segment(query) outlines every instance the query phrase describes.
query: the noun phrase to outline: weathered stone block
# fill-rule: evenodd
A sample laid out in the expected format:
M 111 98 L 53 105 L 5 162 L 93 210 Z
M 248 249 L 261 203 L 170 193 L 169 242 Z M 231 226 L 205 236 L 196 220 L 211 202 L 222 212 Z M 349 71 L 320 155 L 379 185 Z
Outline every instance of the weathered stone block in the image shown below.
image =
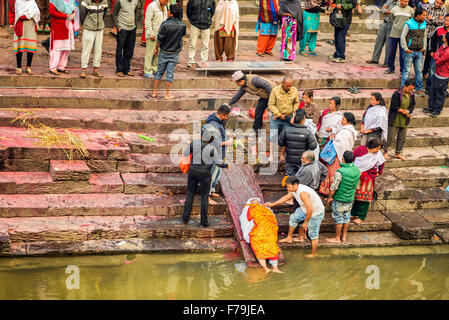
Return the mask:
M 444 228 L 446 229 L 437 229 L 435 230 L 437 235 L 438 235 L 445 244 L 449 244 L 449 228 Z
M 392 231 L 396 233 L 400 237 L 403 239 L 428 239 L 432 238 L 435 233 L 434 229 L 432 224 L 427 221 L 420 215 L 414 211 L 388 211 L 383 214 L 392 222 Z
M 85 218 L 87 226 L 87 240 L 104 239 L 120 239 L 133 238 L 137 237 L 137 227 L 132 217 L 128 216 L 108 216 L 106 217 L 93 216 Z
M 5 253 L 9 251 L 10 251 L 10 238 L 8 232 L 8 228 L 7 224 L 6 219 L 0 219 L 0 253 Z
M 85 161 L 77 160 L 70 161 L 68 160 L 50 160 L 50 172 L 52 177 L 54 181 L 72 181 L 89 180 L 90 174 L 90 170 Z
M 123 162 L 125 161 L 105 160 L 87 160 L 86 162 L 88 167 L 89 167 L 91 172 L 99 173 L 116 172 L 117 170 L 117 163 L 119 162 Z

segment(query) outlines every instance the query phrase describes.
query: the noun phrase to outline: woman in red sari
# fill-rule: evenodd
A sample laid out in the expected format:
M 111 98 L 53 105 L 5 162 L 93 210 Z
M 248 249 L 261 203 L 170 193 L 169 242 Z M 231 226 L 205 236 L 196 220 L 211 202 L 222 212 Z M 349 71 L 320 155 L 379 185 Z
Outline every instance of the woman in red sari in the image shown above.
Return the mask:
M 370 140 L 366 145 L 356 147 L 353 152 L 354 156 L 354 165 L 360 169 L 361 174 L 359 183 L 356 190 L 353 206 L 351 212 L 351 216 L 356 217 L 353 221 L 354 223 L 359 224 L 366 218 L 369 208 L 370 203 L 373 199 L 375 180 L 383 171 L 385 163 L 385 159 L 381 151 L 381 144 L 378 138 Z

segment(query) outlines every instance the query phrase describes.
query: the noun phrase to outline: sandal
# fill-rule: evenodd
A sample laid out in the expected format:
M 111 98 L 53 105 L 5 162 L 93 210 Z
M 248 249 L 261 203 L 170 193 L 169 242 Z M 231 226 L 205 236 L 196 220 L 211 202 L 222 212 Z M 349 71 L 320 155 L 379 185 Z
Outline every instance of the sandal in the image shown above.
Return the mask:
M 262 53 L 256 53 L 258 56 L 263 57 L 265 55 Z
M 46 23 L 45 29 L 42 31 L 49 33 L 50 31 L 50 26 L 47 24 Z
M 274 56 L 275 55 L 271 52 L 267 53 L 269 52 L 265 52 L 265 54 L 270 56 Z
M 310 52 L 310 51 L 306 54 L 313 56 L 318 56 L 318 54 L 314 52 Z
M 104 76 L 100 73 L 97 71 L 96 71 L 92 73 L 92 75 L 99 78 L 103 78 Z
M 61 70 L 62 69 L 58 69 L 56 70 L 60 73 L 68 74 L 69 72 L 69 71 L 65 69 Z
M 44 27 L 43 25 L 39 25 L 37 28 L 38 33 L 39 32 L 42 32 Z
M 86 79 L 86 73 L 87 72 L 83 71 L 80 73 L 80 77 L 84 79 L 85 77 Z
M 26 73 L 29 75 L 33 75 L 34 74 L 31 69 L 32 68 L 28 67 L 26 69 Z
M 59 73 L 55 70 L 56 71 L 51 71 L 50 69 L 49 73 L 53 75 L 59 75 Z
M 21 68 L 17 68 L 16 70 L 16 74 L 18 75 L 22 75 L 22 69 Z
M 298 54 L 302 56 L 307 57 L 307 54 L 304 52 L 298 52 Z
M 132 72 L 129 72 L 125 75 L 130 76 L 134 76 L 136 75 Z

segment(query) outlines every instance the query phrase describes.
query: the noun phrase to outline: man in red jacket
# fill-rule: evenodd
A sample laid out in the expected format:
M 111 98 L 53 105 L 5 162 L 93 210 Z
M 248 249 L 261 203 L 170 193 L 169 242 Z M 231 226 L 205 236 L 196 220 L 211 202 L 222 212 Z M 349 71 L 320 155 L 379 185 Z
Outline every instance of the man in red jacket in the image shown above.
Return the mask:
M 446 89 L 447 89 L 449 81 L 449 49 L 448 45 L 449 39 L 449 33 L 446 33 L 443 39 L 444 45 L 439 48 L 435 53 L 433 57 L 435 61 L 436 67 L 435 73 L 432 78 L 431 83 L 431 88 L 429 94 L 428 107 L 423 109 L 424 112 L 430 113 L 430 116 L 434 117 L 438 116 L 441 112 L 444 105 Z

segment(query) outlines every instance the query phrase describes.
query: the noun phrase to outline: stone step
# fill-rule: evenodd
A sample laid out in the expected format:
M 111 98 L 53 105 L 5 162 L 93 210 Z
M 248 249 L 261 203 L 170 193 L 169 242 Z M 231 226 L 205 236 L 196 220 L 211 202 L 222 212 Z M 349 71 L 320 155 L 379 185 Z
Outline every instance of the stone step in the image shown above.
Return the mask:
M 444 166 L 448 164 L 449 154 L 449 146 L 440 146 L 436 147 L 416 147 L 404 148 L 402 155 L 406 157 L 405 161 L 393 157 L 387 161 L 387 168 L 398 168 L 419 166 L 436 165 Z M 128 161 L 120 161 L 117 171 L 124 172 L 141 172 L 164 173 L 179 173 L 181 172 L 177 163 L 172 161 L 169 154 L 151 154 L 130 154 L 130 157 Z M 285 172 L 285 163 L 280 163 L 278 169 L 279 172 Z M 254 165 L 255 170 L 258 171 L 262 165 Z M 443 150 L 443 148 L 448 150 Z
M 72 160 L 74 161 L 66 160 L 50 160 L 50 172 L 51 176 L 54 181 L 85 181 L 89 180 L 90 176 L 90 170 L 85 161 L 79 160 Z
M 425 166 L 406 168 L 396 168 L 390 170 L 392 174 L 402 181 L 408 186 L 414 188 L 439 187 L 447 187 L 449 184 L 449 167 L 444 165 L 445 166 Z
M 366 64 L 360 65 L 360 60 L 355 64 L 345 63 L 343 67 L 341 64 L 329 64 L 327 57 L 317 57 L 321 68 L 327 68 L 332 67 L 332 73 L 323 72 L 317 73 L 315 69 L 317 64 L 301 63 L 305 70 L 300 70 L 302 77 L 293 73 L 293 85 L 298 88 L 333 89 L 355 87 L 362 88 L 392 89 L 400 87 L 400 80 L 397 75 L 384 75 L 385 68 Z M 91 88 L 100 89 L 140 89 L 147 90 L 152 87 L 151 81 L 142 77 L 124 78 L 117 77 L 113 71 L 105 70 L 105 77 L 101 79 L 89 77 L 82 80 L 76 72 L 52 78 L 45 67 L 45 73 L 24 77 L 14 75 L 0 74 L 0 87 L 7 88 L 56 88 L 63 89 L 74 88 L 91 90 Z M 229 89 L 236 90 L 235 83 L 229 80 L 232 73 L 208 74 L 208 78 L 204 77 L 204 72 L 197 72 L 189 68 L 189 76 L 182 74 L 178 75 L 172 85 L 172 89 L 203 89 L 216 90 Z M 264 73 L 266 77 L 280 83 L 285 74 L 281 73 Z M 163 101 L 163 96 L 161 95 L 156 101 Z M 348 79 L 348 73 L 352 73 L 352 77 Z M 36 71 L 37 73 L 40 67 L 35 67 Z
M 445 209 L 449 208 L 449 193 L 443 188 L 428 188 L 424 189 L 419 189 L 413 190 L 409 199 L 385 199 L 379 200 L 373 203 L 372 208 L 374 210 L 386 210 L 394 212 L 395 211 L 409 211 L 416 210 Z
M 193 239 L 161 238 L 146 239 L 138 238 L 116 239 L 107 239 L 80 241 L 75 242 L 69 241 L 48 241 L 11 243 L 11 247 L 1 253 L 8 256 L 50 256 L 73 255 L 102 254 L 118 254 L 141 253 L 178 253 L 231 252 L 233 256 L 238 254 L 238 243 L 231 237 L 225 238 L 191 238 Z
M 131 153 L 140 154 L 147 154 L 151 153 L 158 154 L 167 154 L 180 152 L 191 142 L 191 136 L 188 134 L 175 134 L 171 135 L 163 134 L 150 136 L 156 141 L 153 143 L 144 141 L 134 133 L 123 133 L 122 137 L 131 150 Z M 424 147 L 435 146 L 436 149 L 442 153 L 449 156 L 449 150 L 443 146 L 449 144 L 449 132 L 446 127 L 430 127 L 428 128 L 412 128 L 408 129 L 405 147 Z M 360 144 L 360 139 L 355 142 L 356 146 Z M 110 133 L 110 135 L 117 138 L 117 134 Z
M 55 145 L 49 147 L 43 146 L 40 139 L 32 137 L 31 131 L 22 128 L 8 127 L 0 127 L 0 142 L 1 140 L 0 157 L 1 160 L 10 159 L 32 159 L 36 161 L 45 160 L 62 160 L 67 159 L 64 150 L 69 150 Z M 79 137 L 84 143 L 89 155 L 89 160 L 127 160 L 129 153 L 129 147 L 124 143 L 116 140 L 112 141 L 107 138 L 105 131 L 97 130 L 89 130 L 71 129 L 70 131 Z M 79 155 L 74 152 L 73 156 L 73 160 L 81 160 Z
M 91 174 L 89 180 L 78 181 L 76 180 L 54 180 L 50 172 L 0 172 L 0 194 L 60 194 L 83 193 L 124 193 L 124 185 L 119 173 L 109 173 Z
M 392 223 L 392 231 L 402 239 L 430 239 L 434 236 L 435 232 L 432 224 L 427 221 L 424 217 L 415 211 L 405 211 L 387 210 L 384 214 Z
M 392 225 L 391 221 L 386 218 L 381 212 L 375 211 L 370 211 L 367 217 L 364 222 L 358 225 L 350 222 L 348 232 L 366 232 L 370 231 L 374 232 L 385 231 L 391 230 Z M 320 228 L 320 232 L 327 233 L 331 233 L 335 231 L 335 221 L 332 217 L 332 214 L 329 212 L 325 212 L 325 217 L 321 224 Z M 278 223 L 280 235 L 280 238 L 284 238 L 288 232 L 289 228 L 289 215 L 285 214 L 276 214 L 276 216 Z
M 420 245 L 441 244 L 442 240 L 438 237 L 433 237 L 430 239 L 402 239 L 392 231 L 382 231 L 378 232 L 352 232 L 347 234 L 347 238 L 345 242 L 340 244 L 336 244 L 327 242 L 326 239 L 335 237 L 335 233 L 320 233 L 319 240 L 319 248 L 341 248 L 364 247 L 384 247 L 395 246 Z M 280 243 L 280 247 L 284 249 L 295 248 L 310 248 L 312 243 L 308 239 L 304 242 Z
M 11 217 L 39 217 L 62 216 L 134 216 L 138 215 L 157 216 L 178 216 L 182 215 L 185 199 L 185 195 L 181 194 L 166 195 L 160 194 L 95 194 L 40 194 L 36 195 L 30 194 L 0 194 L 0 217 L 8 218 Z M 216 215 L 223 215 L 227 209 L 225 202 L 218 198 L 217 205 L 209 206 L 208 214 L 211 216 Z M 192 211 L 192 216 L 199 215 L 200 209 L 200 201 L 199 196 L 196 196 Z
M 19 113 L 19 116 L 27 116 L 31 124 L 43 124 L 52 127 L 76 128 L 102 130 L 144 132 L 151 135 L 163 133 L 168 134 L 178 130 L 183 129 L 192 134 L 195 122 L 198 127 L 198 133 L 200 127 L 211 113 L 211 111 L 166 111 L 162 112 L 152 110 L 146 111 L 95 109 L 96 110 L 77 109 L 32 109 L 32 111 Z M 431 117 L 420 109 L 418 109 L 414 112 L 410 122 L 409 128 L 445 127 L 449 122 L 449 108 L 445 108 L 438 117 Z M 241 117 L 231 117 L 227 122 L 226 127 L 229 129 L 239 129 L 246 130 L 252 128 L 254 120 L 244 113 Z M 18 113 L 10 109 L 0 109 L 0 126 L 5 127 L 9 125 L 21 127 L 23 125 L 18 121 L 13 121 L 18 117 Z M 364 110 L 347 110 L 355 115 L 357 123 L 361 121 Z M 263 128 L 269 130 L 269 121 L 265 121 Z
M 438 229 L 445 228 L 449 228 L 449 209 L 431 209 L 429 210 L 417 210 L 417 213 L 424 217 L 425 219 L 426 220 L 434 226 L 434 228 L 440 228 Z
M 16 113 L 22 108 L 47 108 L 70 109 L 76 105 L 77 109 L 103 109 L 152 110 L 166 111 L 171 110 L 217 110 L 220 105 L 228 102 L 237 91 L 238 87 L 222 89 L 217 98 L 217 91 L 201 89 L 195 90 L 173 90 L 171 94 L 175 97 L 171 100 L 151 99 L 149 90 L 132 90 L 94 89 L 90 90 L 72 89 L 36 89 L 0 88 L 1 99 L 0 100 L 0 108 L 13 108 Z M 371 90 L 363 89 L 357 94 L 353 94 L 345 89 L 314 90 L 314 101 L 320 109 L 327 108 L 331 97 L 338 96 L 342 99 L 340 110 L 364 110 L 370 103 L 371 93 L 375 91 L 381 93 L 388 107 L 390 102 L 394 89 Z M 243 113 L 256 106 L 258 97 L 247 94 L 236 104 Z M 428 97 L 415 96 L 417 107 L 426 105 Z M 444 106 L 449 106 L 449 98 Z
M 116 216 L 112 217 L 96 216 L 82 217 L 63 216 L 59 217 L 21 217 L 4 219 L 8 227 L 9 238 L 11 242 L 67 241 L 81 241 L 105 239 L 117 239 L 140 238 L 144 239 L 159 238 L 215 238 L 230 237 L 233 233 L 232 226 L 229 220 L 226 216 L 214 216 L 209 218 L 210 227 L 204 228 L 200 227 L 198 222 L 193 221 L 187 225 L 182 224 L 180 217 L 142 216 Z

